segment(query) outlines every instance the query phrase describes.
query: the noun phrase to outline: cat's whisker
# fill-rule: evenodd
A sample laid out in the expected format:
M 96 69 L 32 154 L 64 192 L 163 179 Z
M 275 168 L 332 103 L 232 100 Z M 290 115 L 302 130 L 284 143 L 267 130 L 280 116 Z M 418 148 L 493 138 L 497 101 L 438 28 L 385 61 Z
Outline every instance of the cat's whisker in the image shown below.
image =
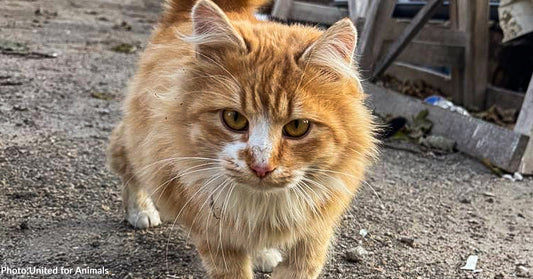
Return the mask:
M 314 196 L 322 202 L 329 198 L 330 198 L 330 193 L 329 189 L 328 189 L 322 185 L 313 181 L 309 179 L 305 180 L 302 180 L 302 185 L 306 187 L 308 190 L 312 192 Z M 307 181 L 311 182 L 315 185 L 320 189 L 320 192 L 324 192 L 325 193 L 321 195 L 316 192 L 310 185 L 305 182 Z
M 231 196 L 236 186 L 235 184 L 230 184 L 232 185 L 230 189 L 229 193 L 226 197 L 222 206 L 221 213 L 222 215 L 220 220 L 219 221 L 219 245 L 221 248 L 222 255 L 224 264 L 226 270 L 228 270 L 228 268 L 225 256 L 224 247 L 222 244 L 222 222 L 226 216 L 227 212 L 227 205 L 229 202 Z
M 208 194 L 208 195 L 196 214 L 196 215 L 191 224 L 191 230 L 190 228 L 188 235 L 187 233 L 187 238 L 189 238 L 193 227 L 197 219 L 201 213 L 206 204 L 212 202 L 212 198 L 217 192 L 218 190 L 218 196 L 216 197 L 219 197 L 222 191 L 227 184 L 226 184 L 228 180 L 227 177 L 222 183 L 215 187 L 212 192 Z M 216 177 L 218 178 L 217 179 L 223 176 L 224 175 L 220 175 Z
M 205 226 L 205 233 L 206 241 L 209 252 L 210 257 L 212 262 L 214 263 L 215 262 L 211 248 L 210 242 L 209 239 L 209 228 L 211 216 L 213 214 L 208 214 L 207 216 L 207 220 Z M 214 264 L 215 272 L 217 272 L 217 266 L 218 265 Z
M 208 184 L 206 182 L 197 189 L 186 202 L 182 207 L 178 213 L 173 221 L 168 238 L 167 239 L 166 250 L 165 255 L 167 270 L 168 268 L 168 249 L 172 233 L 176 224 L 176 223 L 184 210 L 193 199 L 202 191 L 204 191 L 204 188 L 207 188 Z M 210 178 L 210 182 L 215 180 L 217 176 L 214 176 Z M 212 178 L 215 177 L 214 179 Z
M 295 190 L 296 188 L 297 192 L 301 193 L 304 199 L 313 212 L 314 213 L 316 214 L 317 213 L 315 204 L 312 197 L 302 188 L 302 181 L 299 181 L 296 185 Z
M 316 181 L 305 177 L 301 179 L 304 181 L 306 181 L 312 183 L 319 188 L 320 188 L 321 191 L 324 191 L 327 196 L 327 198 L 331 198 L 329 197 L 333 196 L 333 192 L 326 186 L 322 183 L 320 183 Z M 312 188 L 311 189 L 312 191 Z
M 214 208 L 211 210 L 215 211 L 216 209 L 216 204 L 218 200 L 228 185 L 231 185 L 229 179 L 226 179 L 224 182 L 224 187 L 219 191 L 219 195 L 217 196 L 213 202 L 213 206 Z M 222 220 L 220 216 L 219 217 L 218 219 L 219 223 L 219 241 L 222 241 L 221 240 L 221 236 L 220 225 L 222 224 Z M 218 256 L 218 254 L 219 248 L 221 244 L 221 242 L 219 242 L 219 245 L 217 245 L 217 249 L 216 252 Z M 222 254 L 224 259 L 225 259 L 223 248 L 222 249 Z M 226 264 L 224 260 L 226 270 L 228 269 Z M 216 212 L 213 212 L 213 216 L 215 213 Z M 222 210 L 221 208 L 221 212 L 222 214 Z
M 309 168 L 307 169 L 312 170 L 318 172 L 322 172 L 323 175 L 330 176 L 331 178 L 335 178 L 331 176 L 326 173 L 331 173 L 344 175 L 356 180 L 362 183 L 370 188 L 373 193 L 379 201 L 381 203 L 382 207 L 385 207 L 385 205 L 381 198 L 377 192 L 372 185 L 371 185 L 367 182 L 353 175 L 347 173 L 336 171 L 322 169 L 314 168 Z
M 153 167 L 158 164 L 166 163 L 170 161 L 191 160 L 201 160 L 212 161 L 223 162 L 223 160 L 214 158 L 198 157 L 171 157 L 163 159 L 162 159 L 149 164 L 145 166 L 136 171 L 139 172 L 141 176 L 145 175 L 145 173 L 150 171 L 149 168 Z M 135 177 L 133 176 L 132 176 L 125 182 L 122 185 L 123 188 L 127 186 L 130 181 Z M 160 171 L 164 166 L 162 166 L 156 171 Z

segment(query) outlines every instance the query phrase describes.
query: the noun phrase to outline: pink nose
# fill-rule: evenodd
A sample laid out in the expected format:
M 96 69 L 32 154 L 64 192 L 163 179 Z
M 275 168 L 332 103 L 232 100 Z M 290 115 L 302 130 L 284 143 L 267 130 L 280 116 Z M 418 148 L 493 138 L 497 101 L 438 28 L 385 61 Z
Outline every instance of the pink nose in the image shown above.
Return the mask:
M 251 164 L 250 168 L 259 178 L 263 178 L 275 170 L 275 168 L 268 165 Z

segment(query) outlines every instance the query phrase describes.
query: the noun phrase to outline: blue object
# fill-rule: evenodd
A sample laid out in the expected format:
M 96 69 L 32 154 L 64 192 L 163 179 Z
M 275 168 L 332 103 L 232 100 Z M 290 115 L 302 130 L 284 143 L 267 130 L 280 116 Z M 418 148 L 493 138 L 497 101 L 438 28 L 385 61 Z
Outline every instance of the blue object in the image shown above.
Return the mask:
M 429 97 L 428 97 L 423 101 L 425 102 L 432 105 L 436 105 L 441 101 L 446 100 L 443 97 L 434 95 Z

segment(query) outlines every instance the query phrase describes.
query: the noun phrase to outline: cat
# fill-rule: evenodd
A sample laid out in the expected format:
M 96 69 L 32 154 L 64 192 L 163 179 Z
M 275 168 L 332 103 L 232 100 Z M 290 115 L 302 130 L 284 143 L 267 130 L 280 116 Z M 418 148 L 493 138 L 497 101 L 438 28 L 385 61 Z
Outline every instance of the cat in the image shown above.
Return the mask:
M 271 278 L 317 278 L 327 260 L 328 248 L 338 221 L 349 205 L 364 176 L 366 170 L 376 157 L 375 123 L 364 103 L 365 97 L 356 67 L 352 64 L 358 33 L 349 19 L 340 20 L 325 31 L 312 27 L 259 21 L 254 18 L 254 9 L 266 1 L 252 0 L 232 1 L 228 0 L 208 1 L 167 0 L 163 14 L 140 60 L 137 72 L 130 85 L 123 109 L 123 118 L 113 131 L 108 149 L 110 168 L 121 176 L 124 185 L 123 198 L 128 222 L 136 228 L 154 227 L 161 223 L 161 219 L 180 224 L 189 233 L 210 278 L 253 278 L 253 268 L 273 273 Z

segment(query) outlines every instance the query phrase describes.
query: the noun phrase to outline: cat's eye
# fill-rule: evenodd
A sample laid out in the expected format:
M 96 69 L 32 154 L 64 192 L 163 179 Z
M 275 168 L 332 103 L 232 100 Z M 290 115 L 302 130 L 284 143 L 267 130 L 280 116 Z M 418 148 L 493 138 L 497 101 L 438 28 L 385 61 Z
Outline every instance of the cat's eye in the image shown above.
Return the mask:
M 236 111 L 232 110 L 223 110 L 222 113 L 222 119 L 224 123 L 229 129 L 240 132 L 247 130 L 248 126 L 248 120 L 240 113 Z
M 290 122 L 283 127 L 283 134 L 288 137 L 293 138 L 300 138 L 306 135 L 307 135 L 311 125 L 309 120 L 303 119 L 297 119 Z

